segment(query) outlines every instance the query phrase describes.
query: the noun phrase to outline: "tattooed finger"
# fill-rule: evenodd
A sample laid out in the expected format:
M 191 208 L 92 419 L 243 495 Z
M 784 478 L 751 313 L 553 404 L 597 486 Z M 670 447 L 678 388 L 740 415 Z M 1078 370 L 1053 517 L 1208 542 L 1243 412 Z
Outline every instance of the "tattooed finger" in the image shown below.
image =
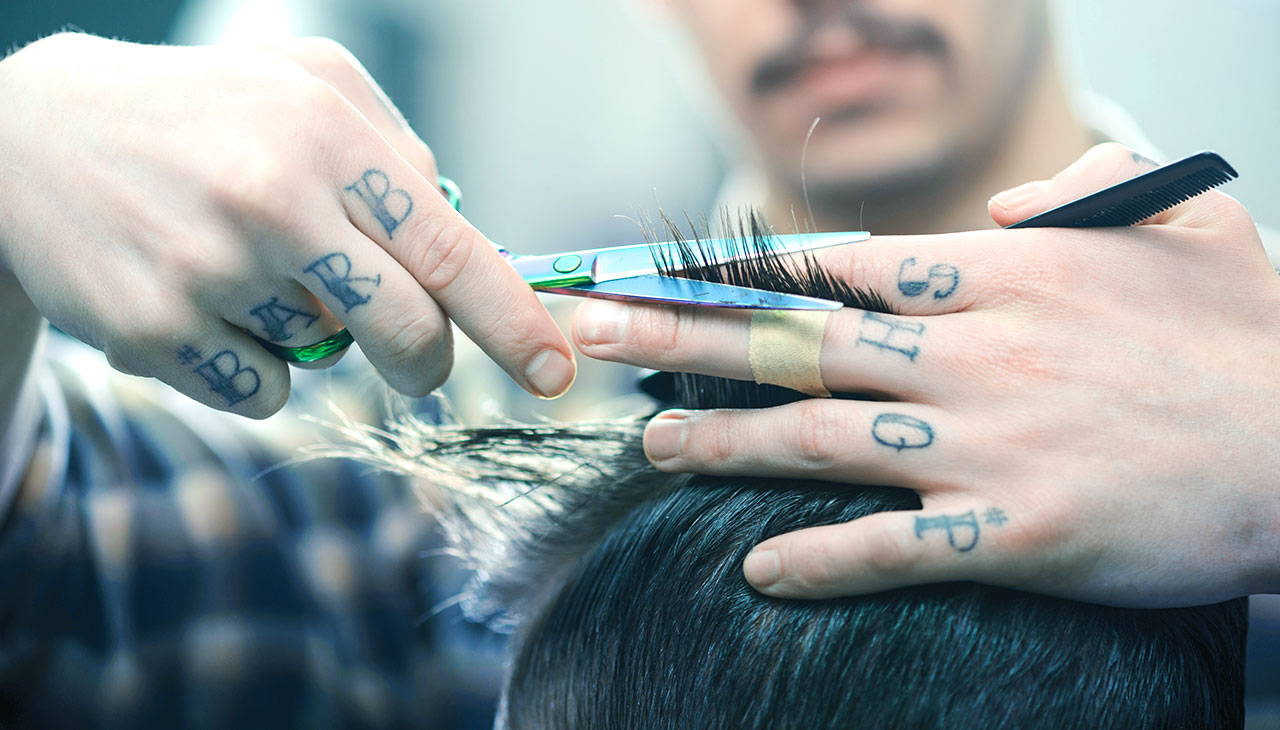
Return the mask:
M 1017 514 L 1003 506 L 987 504 L 937 510 L 877 513 L 848 523 L 811 528 L 773 537 L 758 545 L 744 561 L 744 576 L 760 592 L 779 597 L 816 599 L 872 593 L 905 586 L 947 580 L 974 580 L 985 578 L 989 566 L 997 562 L 1001 537 L 1017 530 Z M 1005 581 L 1017 581 L 1011 570 L 1002 576 Z
M 381 248 L 373 245 L 344 220 L 329 227 L 324 240 L 338 249 L 313 252 L 300 260 L 294 273 L 298 281 L 351 332 L 365 354 L 393 388 L 409 396 L 422 396 L 444 383 L 450 371 L 452 362 L 452 333 L 448 322 L 440 308 L 407 272 Z M 294 332 L 304 331 L 305 318 L 296 315 L 291 321 Z M 280 311 L 281 318 L 291 313 Z
M 823 384 L 833 393 L 876 393 L 895 400 L 937 404 L 955 393 L 957 379 L 968 379 L 995 368 L 999 373 L 1034 364 L 1037 353 L 1028 345 L 1015 349 L 1012 324 L 981 312 L 927 317 L 908 317 L 847 308 L 830 314 L 821 344 L 820 371 Z M 575 318 L 574 337 L 579 348 L 588 357 L 660 370 L 690 372 L 742 380 L 753 379 L 749 355 L 750 319 L 739 312 L 589 300 L 580 305 Z
M 280 409 L 288 399 L 290 379 L 287 365 L 269 354 L 244 331 L 223 321 L 215 321 L 201 327 L 194 327 L 175 333 L 149 331 L 105 350 L 113 367 L 128 373 L 157 378 L 195 400 L 217 409 L 255 418 L 266 418 Z
M 286 280 L 270 282 L 256 282 L 251 286 L 242 287 L 242 293 L 228 293 L 208 308 L 221 314 L 226 321 L 264 342 L 287 347 L 305 347 L 324 340 L 342 329 L 343 323 L 305 288 L 295 281 Z
M 368 240 L 396 260 L 398 269 L 408 273 L 436 304 L 519 384 L 536 395 L 553 397 L 568 389 L 576 372 L 571 347 L 528 285 L 488 241 L 442 198 L 433 182 L 428 182 L 397 156 L 380 154 L 387 162 L 386 168 L 362 165 L 341 181 L 339 191 L 349 220 Z M 349 302 L 361 307 L 381 284 L 377 277 L 389 275 L 385 267 L 374 270 L 359 267 L 355 252 L 362 248 L 353 247 L 342 252 L 350 256 L 353 268 L 337 257 L 321 263 L 311 271 L 334 281 L 353 284 Z M 425 334 L 426 319 L 413 323 L 409 333 Z
M 781 476 L 908 487 L 925 492 L 949 488 L 940 475 L 956 481 L 972 471 L 967 455 L 971 452 L 953 418 L 940 409 L 909 404 L 821 399 L 810 399 L 767 409 L 692 411 L 667 411 L 654 418 L 645 429 L 644 452 L 661 471 L 725 475 Z

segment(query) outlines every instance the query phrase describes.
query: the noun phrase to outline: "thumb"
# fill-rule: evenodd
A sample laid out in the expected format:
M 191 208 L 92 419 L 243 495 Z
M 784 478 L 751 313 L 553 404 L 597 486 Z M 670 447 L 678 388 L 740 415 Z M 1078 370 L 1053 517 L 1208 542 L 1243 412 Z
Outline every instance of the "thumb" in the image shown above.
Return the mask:
M 988 209 L 993 220 L 1003 227 L 1132 178 L 1157 166 L 1156 162 L 1120 144 L 1106 143 L 1093 147 L 1076 161 L 1049 180 L 1034 181 L 996 194 L 989 200 Z
M 876 513 L 847 523 L 809 528 L 771 538 L 754 547 L 743 562 L 744 576 L 756 590 L 773 597 L 818 599 L 867 594 L 905 586 L 946 581 L 980 580 L 995 573 L 1009 579 L 1007 566 L 998 565 L 1003 532 L 1008 531 L 1009 514 L 988 505 L 923 511 L 900 511 Z
M 1127 147 L 1114 143 L 1105 143 L 1092 148 L 1076 161 L 1050 180 L 1035 181 L 998 193 L 988 201 L 989 214 L 998 225 L 1004 227 L 1124 181 L 1157 167 L 1158 163 Z M 1246 214 L 1241 206 L 1228 195 L 1212 190 L 1148 218 L 1143 224 L 1168 224 L 1194 228 L 1208 228 L 1241 221 Z

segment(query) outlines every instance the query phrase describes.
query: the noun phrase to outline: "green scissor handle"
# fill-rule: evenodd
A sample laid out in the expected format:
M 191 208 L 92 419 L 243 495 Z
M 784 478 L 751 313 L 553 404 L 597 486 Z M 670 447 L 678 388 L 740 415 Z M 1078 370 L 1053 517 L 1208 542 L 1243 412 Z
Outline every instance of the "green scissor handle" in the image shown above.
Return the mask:
M 273 356 L 288 362 L 309 363 L 323 359 L 344 350 L 354 342 L 353 336 L 345 328 L 332 336 L 311 345 L 299 347 L 285 347 L 253 336 Z M 436 183 L 452 207 L 460 212 L 462 196 L 459 186 L 450 178 L 439 176 Z

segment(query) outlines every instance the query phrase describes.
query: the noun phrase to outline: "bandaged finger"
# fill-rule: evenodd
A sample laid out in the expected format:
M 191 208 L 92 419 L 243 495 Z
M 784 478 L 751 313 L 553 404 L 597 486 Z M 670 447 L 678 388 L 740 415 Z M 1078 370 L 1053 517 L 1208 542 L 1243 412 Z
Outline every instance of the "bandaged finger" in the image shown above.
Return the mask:
M 821 350 L 829 311 L 774 310 L 760 310 L 753 313 L 749 333 L 749 362 L 755 383 L 776 385 L 819 397 L 831 397 L 822 380 L 820 364 Z

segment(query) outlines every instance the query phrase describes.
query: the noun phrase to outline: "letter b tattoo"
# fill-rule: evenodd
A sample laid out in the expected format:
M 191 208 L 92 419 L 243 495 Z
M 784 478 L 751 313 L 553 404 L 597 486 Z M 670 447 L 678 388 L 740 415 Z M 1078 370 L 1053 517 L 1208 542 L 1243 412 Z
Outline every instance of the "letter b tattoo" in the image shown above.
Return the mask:
M 345 190 L 355 193 L 368 208 L 390 239 L 397 227 L 406 220 L 413 208 L 413 200 L 405 189 L 393 188 L 386 173 L 378 169 L 370 169 L 365 171 L 359 179 L 347 186 Z
M 233 406 L 257 393 L 260 387 L 260 377 L 255 368 L 242 365 L 238 356 L 231 350 L 225 349 L 206 359 L 198 350 L 188 344 L 177 350 L 177 360 L 185 366 L 200 361 L 191 370 L 201 377 L 212 392 L 222 398 L 228 406 Z

